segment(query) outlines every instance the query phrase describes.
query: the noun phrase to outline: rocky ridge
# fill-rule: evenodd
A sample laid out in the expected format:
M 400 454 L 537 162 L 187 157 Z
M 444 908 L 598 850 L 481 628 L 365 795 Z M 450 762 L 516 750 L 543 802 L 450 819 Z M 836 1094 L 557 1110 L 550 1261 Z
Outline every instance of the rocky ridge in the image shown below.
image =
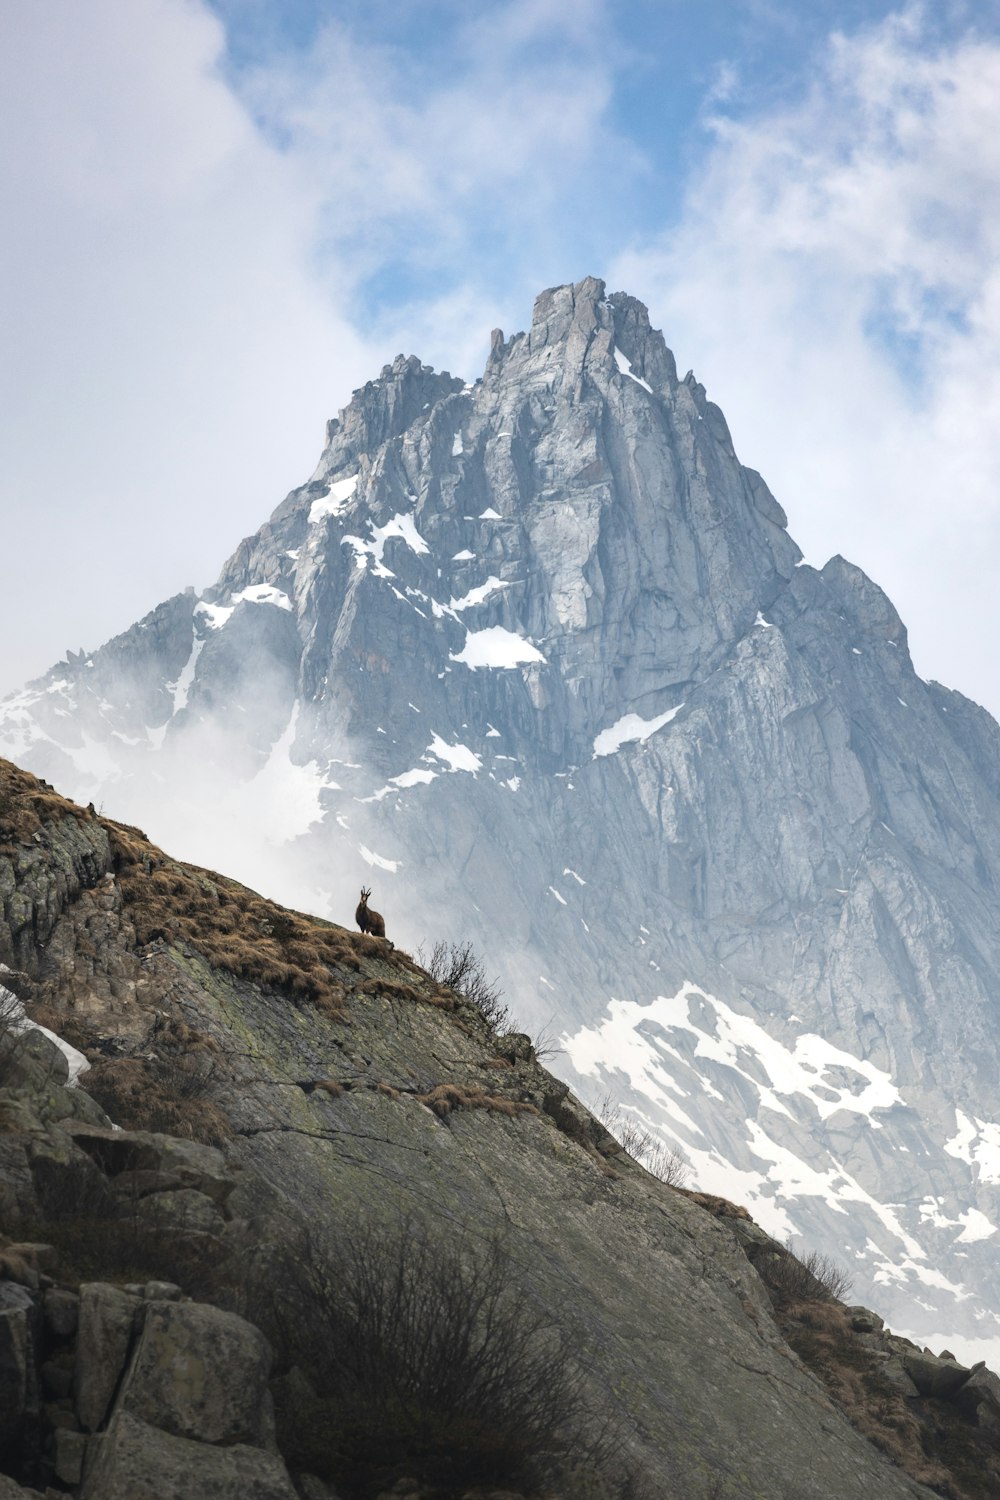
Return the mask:
M 400 356 L 330 424 L 319 467 L 235 553 L 212 590 L 173 598 L 101 651 L 72 658 L 3 706 L 0 744 L 83 799 L 107 800 L 207 863 L 224 863 L 269 892 L 333 916 L 351 911 L 362 879 L 401 939 L 472 938 L 503 975 L 526 1022 L 554 1025 L 564 1050 L 555 1067 L 591 1100 L 610 1088 L 641 1121 L 685 1150 L 703 1187 L 745 1199 L 767 1226 L 849 1259 L 864 1297 L 919 1337 L 1000 1350 L 995 1236 L 1000 1228 L 997 999 L 1000 970 L 1000 730 L 978 706 L 915 675 L 902 622 L 879 587 L 840 557 L 817 569 L 804 564 L 764 480 L 737 460 L 723 416 L 691 374 L 683 379 L 641 304 L 590 279 L 540 296 L 529 332 L 495 337 L 484 376 L 471 386 Z
M 721 1496 L 728 1500 L 902 1499 L 936 1492 L 981 1500 L 998 1464 L 996 1380 L 881 1333 L 875 1315 L 836 1304 L 803 1270 L 789 1282 L 790 1257 L 733 1205 L 669 1187 L 647 1174 L 537 1059 L 527 1036 L 493 1033 L 475 1008 L 380 941 L 270 905 L 232 880 L 175 862 L 134 831 L 72 805 L 26 774 L 0 762 L 0 954 L 28 1012 L 57 1038 L 6 1030 L 0 1041 L 0 1462 L 9 1494 L 74 1494 L 85 1500 L 181 1500 L 196 1475 L 205 1500 L 322 1500 L 391 1494 L 431 1500 L 496 1500 L 497 1488 L 421 1480 L 421 1454 L 406 1453 L 393 1470 L 341 1483 L 335 1458 L 303 1424 L 317 1399 L 311 1320 L 285 1322 L 286 1291 L 306 1250 L 329 1256 L 341 1284 L 358 1224 L 381 1236 L 401 1221 L 412 1244 L 476 1256 L 482 1244 L 502 1243 L 521 1305 L 543 1310 L 579 1368 L 588 1423 L 598 1411 L 613 1440 L 610 1465 L 569 1449 L 543 1488 L 505 1488 L 505 1496 Z M 848 1420 L 832 1368 L 795 1353 L 795 1340 L 819 1339 L 838 1372 L 851 1367 L 863 1400 Z M 91 1064 L 69 1087 L 67 1038 Z

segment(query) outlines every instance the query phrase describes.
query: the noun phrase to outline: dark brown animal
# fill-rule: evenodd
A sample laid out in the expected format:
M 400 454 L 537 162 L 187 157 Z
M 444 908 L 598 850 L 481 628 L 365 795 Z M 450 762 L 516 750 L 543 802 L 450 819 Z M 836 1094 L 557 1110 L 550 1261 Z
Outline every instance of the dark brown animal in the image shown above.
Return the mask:
M 371 894 L 370 888 L 361 887 L 361 899 L 356 911 L 356 921 L 362 933 L 367 933 L 377 937 L 385 938 L 385 926 L 384 919 L 380 913 L 368 907 L 367 901 Z

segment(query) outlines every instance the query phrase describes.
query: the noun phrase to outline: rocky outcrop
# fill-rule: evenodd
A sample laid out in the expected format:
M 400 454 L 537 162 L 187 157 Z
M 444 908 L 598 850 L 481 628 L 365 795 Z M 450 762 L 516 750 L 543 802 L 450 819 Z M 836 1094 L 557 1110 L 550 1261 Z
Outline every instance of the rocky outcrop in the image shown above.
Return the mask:
M 269 905 L 233 881 L 172 863 L 134 831 L 87 819 L 78 826 L 110 859 L 92 875 L 116 915 L 115 935 L 93 957 L 94 988 L 82 991 L 69 940 L 89 906 L 86 889 L 63 909 L 47 944 L 25 955 L 38 1006 L 90 1058 L 91 1111 L 115 1101 L 118 1128 L 93 1124 L 65 1103 L 81 1086 L 0 1088 L 0 1182 L 26 1239 L 5 1249 L 8 1283 L 17 1265 L 7 1402 L 19 1419 L 2 1467 L 26 1485 L 58 1484 L 85 1500 L 169 1500 L 192 1493 L 264 1500 L 304 1493 L 342 1490 L 324 1445 L 323 1368 L 295 1369 L 316 1348 L 314 1303 L 298 1302 L 301 1266 L 337 1287 L 356 1226 L 370 1224 L 375 1243 L 404 1231 L 429 1253 L 502 1254 L 517 1307 L 539 1310 L 578 1372 L 580 1412 L 614 1437 L 612 1476 L 592 1458 L 555 1493 L 608 1497 L 626 1474 L 671 1500 L 729 1488 L 735 1496 L 899 1500 L 927 1492 L 856 1432 L 777 1328 L 766 1289 L 726 1219 L 648 1176 L 540 1063 L 525 1036 L 496 1037 L 477 1010 L 383 941 L 337 929 Z M 210 1121 L 220 1145 L 142 1128 L 144 1116 L 162 1109 L 168 1083 L 176 1086 L 177 1125 L 191 1132 Z M 229 924 L 210 963 L 206 935 L 183 923 L 194 890 Z M 68 851 L 48 822 L 75 814 L 47 803 L 36 850 L 57 867 Z M 413 1495 L 438 1491 L 399 1460 L 382 1488 L 413 1478 Z M 192 1099 L 186 1062 L 207 1054 L 214 1066 Z M 323 969 L 324 982 L 299 990 L 308 963 Z M 140 973 L 126 996 L 108 977 Z M 279 1368 L 270 1371 L 270 1339 L 279 1345 Z M 22 780 L 19 797 L 48 795 Z
M 65 1044 L 41 1029 L 22 1030 L 21 1012 L 5 989 L 0 994 L 7 1026 L 0 1038 L 0 1185 L 4 1228 L 42 1226 L 57 1244 L 22 1239 L 0 1248 L 0 1467 L 31 1481 L 52 1483 L 94 1500 L 146 1496 L 151 1500 L 191 1494 L 291 1499 L 295 1493 L 275 1447 L 273 1409 L 268 1386 L 272 1352 L 260 1331 L 231 1311 L 185 1299 L 179 1287 L 161 1278 L 137 1284 L 85 1280 L 77 1287 L 57 1284 L 54 1273 L 84 1258 L 122 1268 L 164 1260 L 188 1268 L 210 1242 L 219 1256 L 246 1231 L 226 1207 L 239 1179 L 220 1151 L 193 1140 L 113 1128 L 95 1099 L 70 1084 Z M 8 948 L 27 955 L 36 979 L 20 976 L 23 992 L 46 993 L 37 960 L 48 951 L 57 970 L 67 951 L 53 930 L 86 895 L 82 881 L 103 885 L 110 854 L 103 827 L 69 813 L 70 834 L 47 821 L 30 837 L 25 893 L 15 879 L 5 910 Z M 124 951 L 97 961 L 107 975 L 120 972 Z M 31 911 L 48 913 L 45 923 L 16 917 Z M 73 836 L 83 826 L 85 850 Z M 104 990 L 113 1016 L 112 987 Z M 76 888 L 69 872 L 83 873 Z
M 836 1252 L 857 1267 L 860 1294 L 923 1341 L 1000 1340 L 995 1147 L 1000 1044 L 995 1003 L 1000 967 L 1000 730 L 976 705 L 915 675 L 900 617 L 879 587 L 843 558 L 806 566 L 762 477 L 739 462 L 723 416 L 692 374 L 683 378 L 641 304 L 591 278 L 541 294 L 528 331 L 494 339 L 483 377 L 470 386 L 401 357 L 361 390 L 329 428 L 318 468 L 232 556 L 212 590 L 168 601 L 107 647 L 58 667 L 3 706 L 0 745 L 85 801 L 95 799 L 214 862 L 296 904 L 345 920 L 365 883 L 399 944 L 470 938 L 499 970 L 523 1023 L 555 1030 L 558 1071 L 592 1102 L 608 1090 L 691 1159 L 703 1190 L 746 1199 L 772 1232 Z M 78 937 L 116 946 L 115 886 L 94 884 L 79 858 L 103 859 L 84 822 L 64 827 L 63 890 L 33 893 L 31 841 L 18 849 L 17 902 L 6 918 L 12 965 L 46 931 L 78 955 L 78 1006 L 115 1003 L 120 1033 L 134 1024 L 133 997 L 145 976 L 124 957 L 114 975 L 94 968 Z M 74 890 L 77 928 L 58 919 Z

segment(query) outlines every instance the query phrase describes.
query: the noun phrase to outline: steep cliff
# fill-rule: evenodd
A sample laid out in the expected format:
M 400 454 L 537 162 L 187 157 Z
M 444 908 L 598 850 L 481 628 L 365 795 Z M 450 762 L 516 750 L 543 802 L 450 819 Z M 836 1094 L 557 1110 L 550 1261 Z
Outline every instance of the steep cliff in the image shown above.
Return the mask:
M 564 1050 L 553 1066 L 591 1100 L 611 1089 L 640 1120 L 685 1150 L 703 1187 L 746 1200 L 767 1227 L 849 1259 L 864 1297 L 924 1340 L 963 1338 L 966 1351 L 1000 1353 L 996 1236 L 1000 1222 L 1000 919 L 1000 730 L 980 708 L 914 674 L 902 621 L 878 587 L 843 559 L 806 567 L 762 478 L 738 462 L 723 416 L 691 374 L 682 379 L 641 304 L 589 280 L 542 294 L 528 333 L 495 336 L 484 376 L 471 387 L 400 356 L 330 424 L 319 467 L 235 553 L 212 590 L 173 598 L 102 650 L 66 662 L 3 706 L 0 745 L 80 798 L 112 804 L 188 857 L 227 868 L 278 898 L 342 919 L 363 879 L 403 942 L 471 937 L 503 976 L 525 1023 L 552 1026 Z

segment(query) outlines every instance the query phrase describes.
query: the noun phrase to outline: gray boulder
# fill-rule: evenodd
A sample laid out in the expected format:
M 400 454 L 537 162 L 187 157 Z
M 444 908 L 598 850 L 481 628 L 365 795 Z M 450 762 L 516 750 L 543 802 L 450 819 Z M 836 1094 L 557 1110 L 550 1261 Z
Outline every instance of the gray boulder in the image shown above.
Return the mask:
M 54 1465 L 56 1476 L 67 1485 L 78 1485 L 82 1478 L 88 1440 L 85 1434 L 64 1428 L 58 1428 L 54 1435 Z
M 88 1465 L 80 1500 L 195 1500 L 299 1500 L 283 1463 L 276 1455 L 242 1445 L 219 1447 L 168 1434 L 124 1411 L 116 1415 L 106 1434 L 90 1445 L 97 1450 Z
M 24 1489 L 8 1476 L 0 1474 L 0 1500 L 35 1500 L 39 1492 L 32 1490 Z
M 968 1381 L 970 1373 L 968 1369 L 951 1360 L 939 1359 L 931 1354 L 912 1351 L 903 1355 L 902 1362 L 905 1370 L 921 1395 L 947 1398 L 953 1395 Z
M 274 1446 L 273 1410 L 268 1385 L 273 1352 L 261 1332 L 244 1319 L 206 1304 L 165 1301 L 148 1303 L 142 1329 L 116 1409 L 176 1436 L 205 1443 Z
M 80 1288 L 78 1349 L 74 1381 L 75 1407 L 81 1423 L 86 1430 L 94 1433 L 103 1424 L 129 1354 L 140 1299 L 110 1284 L 88 1283 Z
M 68 1289 L 53 1286 L 45 1292 L 43 1304 L 46 1325 L 50 1333 L 58 1339 L 68 1339 L 76 1332 L 79 1318 L 79 1296 Z
M 966 1415 L 976 1420 L 979 1426 L 1000 1432 L 1000 1377 L 984 1366 L 974 1370 L 969 1378 L 957 1393 L 956 1403 Z

